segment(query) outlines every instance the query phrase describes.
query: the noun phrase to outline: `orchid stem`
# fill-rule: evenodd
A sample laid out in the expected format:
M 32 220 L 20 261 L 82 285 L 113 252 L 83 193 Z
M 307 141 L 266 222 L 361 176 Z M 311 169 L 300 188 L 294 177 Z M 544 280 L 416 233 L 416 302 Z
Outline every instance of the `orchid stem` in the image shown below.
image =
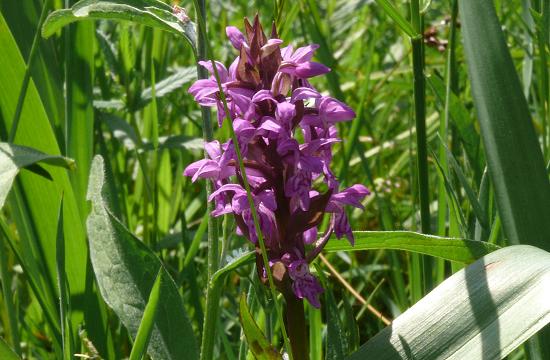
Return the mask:
M 304 307 L 303 300 L 298 298 L 292 293 L 285 295 L 286 306 L 285 313 L 285 318 L 293 354 L 295 359 L 305 360 L 309 359 L 308 347 L 308 336 L 306 327 Z

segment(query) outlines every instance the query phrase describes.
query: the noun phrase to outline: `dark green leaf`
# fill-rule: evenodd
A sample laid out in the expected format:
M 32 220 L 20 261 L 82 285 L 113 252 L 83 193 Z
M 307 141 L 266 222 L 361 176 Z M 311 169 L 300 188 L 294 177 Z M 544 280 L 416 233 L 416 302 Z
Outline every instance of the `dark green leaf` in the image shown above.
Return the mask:
M 493 1 L 465 0 L 459 1 L 466 58 L 475 106 L 477 111 L 487 160 L 488 170 L 495 188 L 495 195 L 505 235 L 512 244 L 527 243 L 548 250 L 550 249 L 550 183 L 545 171 L 545 166 L 526 100 L 496 14 Z

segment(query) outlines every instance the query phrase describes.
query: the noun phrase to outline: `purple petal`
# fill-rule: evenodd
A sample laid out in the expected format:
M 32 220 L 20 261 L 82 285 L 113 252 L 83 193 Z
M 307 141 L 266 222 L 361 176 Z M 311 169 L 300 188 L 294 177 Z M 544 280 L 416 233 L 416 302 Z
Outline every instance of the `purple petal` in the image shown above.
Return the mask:
M 312 244 L 316 242 L 318 232 L 317 227 L 314 227 L 307 230 L 303 233 L 303 239 L 305 244 Z
M 307 262 L 304 260 L 298 260 L 293 262 L 288 266 L 289 270 L 289 275 L 293 281 L 292 287 L 296 296 L 301 299 L 305 298 L 314 306 L 318 308 L 320 307 L 320 302 L 318 297 L 324 290 L 317 279 L 309 271 Z
M 347 216 L 344 211 L 334 214 L 334 232 L 338 239 L 340 239 L 344 236 L 346 236 L 351 245 L 354 245 L 354 238 L 351 227 L 348 220 Z
M 257 199 L 267 208 L 272 211 L 274 211 L 277 209 L 277 205 L 274 193 L 272 190 L 266 190 L 257 195 L 256 196 Z
M 221 155 L 221 147 L 219 141 L 215 140 L 213 140 L 213 141 L 205 143 L 205 149 L 211 159 L 215 160 L 219 158 Z
M 238 118 L 233 121 L 233 127 L 237 136 L 238 136 L 240 145 L 244 144 L 241 142 L 247 143 L 255 136 L 256 128 L 249 123 L 251 122 Z
M 190 177 L 194 176 L 194 175 L 203 164 L 205 162 L 209 160 L 207 159 L 202 159 L 188 165 L 184 170 L 183 175 L 186 176 Z
M 297 63 L 300 63 L 310 61 L 313 56 L 314 52 L 319 48 L 319 45 L 315 44 L 310 44 L 310 45 L 296 49 L 296 50 L 292 56 L 291 59 Z
M 277 138 L 279 134 L 279 133 L 283 131 L 282 127 L 275 121 L 275 119 L 267 116 L 263 118 L 263 122 L 262 123 L 258 129 L 258 132 L 264 136 L 272 138 Z
M 236 27 L 232 26 L 228 26 L 227 28 L 226 26 L 226 34 L 228 37 L 232 45 L 238 50 L 240 50 L 244 42 L 246 45 L 246 40 L 243 34 Z
M 289 138 L 279 142 L 277 146 L 277 152 L 281 157 L 291 154 L 295 161 L 298 161 L 299 155 L 299 146 L 298 142 L 294 139 Z
M 290 125 L 292 120 L 296 115 L 296 109 L 294 105 L 288 102 L 282 102 L 277 105 L 277 108 L 275 114 L 276 119 L 282 124 L 286 124 Z
M 355 113 L 349 106 L 342 102 L 333 98 L 328 97 L 324 97 L 321 101 L 319 107 L 319 111 L 323 118 L 326 122 L 331 123 L 350 120 L 355 117 Z
M 246 193 L 242 186 L 238 184 L 225 184 L 215 191 L 209 196 L 208 201 L 212 201 L 216 196 L 222 193 L 228 191 L 232 191 L 236 193 L 234 194 Z
M 258 103 L 262 101 L 267 100 L 274 102 L 276 102 L 276 101 L 272 94 L 269 90 L 265 90 L 265 89 L 259 91 L 253 95 L 252 100 L 253 103 Z
M 362 209 L 364 208 L 360 201 L 366 196 L 370 194 L 370 191 L 364 186 L 360 184 L 356 184 L 336 194 L 332 195 L 331 201 L 336 201 L 340 203 L 346 205 L 350 205 Z
M 295 71 L 296 75 L 301 78 L 309 78 L 320 75 L 330 72 L 330 68 L 329 68 L 322 64 L 315 62 L 305 62 L 298 65 Z
M 218 74 L 222 83 L 226 82 L 228 77 L 228 72 L 225 66 L 220 62 L 217 61 L 215 62 L 218 73 Z M 212 63 L 211 61 L 199 61 L 198 63 L 209 71 L 209 72 L 214 78 L 215 79 L 215 75 L 213 70 Z M 215 80 L 213 81 L 216 82 Z
M 290 60 L 293 52 L 293 48 L 292 45 L 288 45 L 288 46 L 281 49 L 281 55 L 284 61 Z
M 206 160 L 205 158 L 205 160 L 201 165 L 196 171 L 192 177 L 192 182 L 195 182 L 199 177 L 202 178 L 217 178 L 220 172 L 220 168 L 217 162 L 213 160 Z
M 261 51 L 262 57 L 264 57 L 268 56 L 274 52 L 279 46 L 283 41 L 279 39 L 269 39 L 265 45 L 261 47 Z
M 315 90 L 310 88 L 304 87 L 299 87 L 294 90 L 292 94 L 291 100 L 292 104 L 299 100 L 303 100 L 313 98 L 320 98 L 321 94 Z
M 279 66 L 278 71 L 281 73 L 283 73 L 291 75 L 296 75 L 296 72 L 297 64 L 294 62 L 283 61 Z

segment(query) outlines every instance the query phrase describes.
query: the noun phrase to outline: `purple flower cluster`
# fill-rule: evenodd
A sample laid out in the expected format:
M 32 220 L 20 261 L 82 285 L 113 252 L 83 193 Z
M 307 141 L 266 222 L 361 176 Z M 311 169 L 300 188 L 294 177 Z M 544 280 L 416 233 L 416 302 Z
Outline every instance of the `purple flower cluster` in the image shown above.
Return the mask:
M 228 69 L 221 63 L 215 62 L 240 149 L 271 266 L 277 263 L 283 264 L 287 286 L 299 298 L 305 298 L 316 307 L 320 306 L 318 296 L 323 290 L 317 279 L 310 273 L 308 264 L 317 256 L 333 233 L 339 238 L 346 237 L 353 244 L 354 238 L 343 205 L 362 208 L 361 201 L 370 191 L 360 184 L 339 191 L 339 183 L 330 169 L 333 144 L 340 141 L 335 123 L 352 120 L 356 116 L 351 108 L 337 99 L 321 95 L 307 79 L 330 72 L 329 68 L 311 60 L 318 45 L 311 45 L 294 49 L 291 45 L 281 48 L 282 41 L 273 26 L 271 38 L 267 39 L 256 16 L 253 26 L 245 19 L 245 35 L 234 27 L 227 27 L 226 31 L 232 46 L 240 52 Z M 183 173 L 194 181 L 200 178 L 211 179 L 215 189 L 208 200 L 216 202 L 213 217 L 231 213 L 235 217 L 238 234 L 246 237 L 258 247 L 258 240 L 251 211 L 240 173 L 233 141 L 222 143 L 214 141 L 206 144 L 207 158 L 190 164 Z M 210 78 L 196 81 L 189 90 L 199 105 L 217 107 L 220 127 L 226 115 L 211 62 L 199 62 L 212 74 Z M 318 238 L 318 227 L 325 213 L 331 213 L 330 224 L 325 232 Z M 258 273 L 265 282 L 265 270 L 258 255 Z

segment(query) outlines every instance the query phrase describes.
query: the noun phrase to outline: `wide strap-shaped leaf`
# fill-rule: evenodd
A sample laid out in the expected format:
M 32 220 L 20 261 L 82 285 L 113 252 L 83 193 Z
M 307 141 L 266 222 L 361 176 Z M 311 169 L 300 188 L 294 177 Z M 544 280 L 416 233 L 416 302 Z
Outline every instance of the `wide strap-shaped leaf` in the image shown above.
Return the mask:
M 148 26 L 157 28 L 180 35 L 187 39 L 195 52 L 196 48 L 196 39 L 195 24 L 190 21 L 180 21 L 173 12 L 169 5 L 157 0 L 81 0 L 69 9 L 64 9 L 55 11 L 49 15 L 44 24 L 42 30 L 42 35 L 47 38 L 55 33 L 61 28 L 69 24 L 79 20 L 108 19 L 129 21 Z
M 324 249 L 324 252 L 373 250 L 378 249 L 390 249 L 410 251 L 423 254 L 463 263 L 471 263 L 483 256 L 488 254 L 493 251 L 500 248 L 496 245 L 485 242 L 458 238 L 448 238 L 405 231 L 354 231 L 355 243 L 353 246 L 344 240 L 338 240 L 334 237 L 330 239 Z
M 516 245 L 497 250 L 456 273 L 427 295 L 349 357 L 349 359 L 375 359 L 379 360 L 408 359 L 501 359 L 528 339 L 550 321 L 550 253 L 528 245 Z
M 108 199 L 106 192 L 104 174 L 104 163 L 102 157 L 98 155 L 93 160 L 89 183 L 88 198 L 92 203 L 92 211 L 88 218 L 87 227 L 90 244 L 90 255 L 95 275 L 103 298 L 118 316 L 133 338 L 136 335 L 157 275 L 161 270 L 162 278 L 157 311 L 148 349 L 149 355 L 154 359 L 198 359 L 198 352 L 194 334 L 176 285 L 158 258 L 149 248 L 126 229 L 122 223 L 112 215 L 107 205 Z
M 64 167 L 70 169 L 75 167 L 74 161 L 66 157 L 55 155 L 49 155 L 29 147 L 16 145 L 8 143 L 0 143 L 0 210 L 5 202 L 6 198 L 16 176 L 21 168 L 25 168 L 38 163 L 41 163 Z
M 550 183 L 545 169 L 545 165 L 526 101 L 492 1 L 484 0 L 459 0 L 465 51 L 474 102 L 477 111 L 488 168 L 495 190 L 495 196 L 504 231 L 511 243 L 527 243 L 550 251 Z

